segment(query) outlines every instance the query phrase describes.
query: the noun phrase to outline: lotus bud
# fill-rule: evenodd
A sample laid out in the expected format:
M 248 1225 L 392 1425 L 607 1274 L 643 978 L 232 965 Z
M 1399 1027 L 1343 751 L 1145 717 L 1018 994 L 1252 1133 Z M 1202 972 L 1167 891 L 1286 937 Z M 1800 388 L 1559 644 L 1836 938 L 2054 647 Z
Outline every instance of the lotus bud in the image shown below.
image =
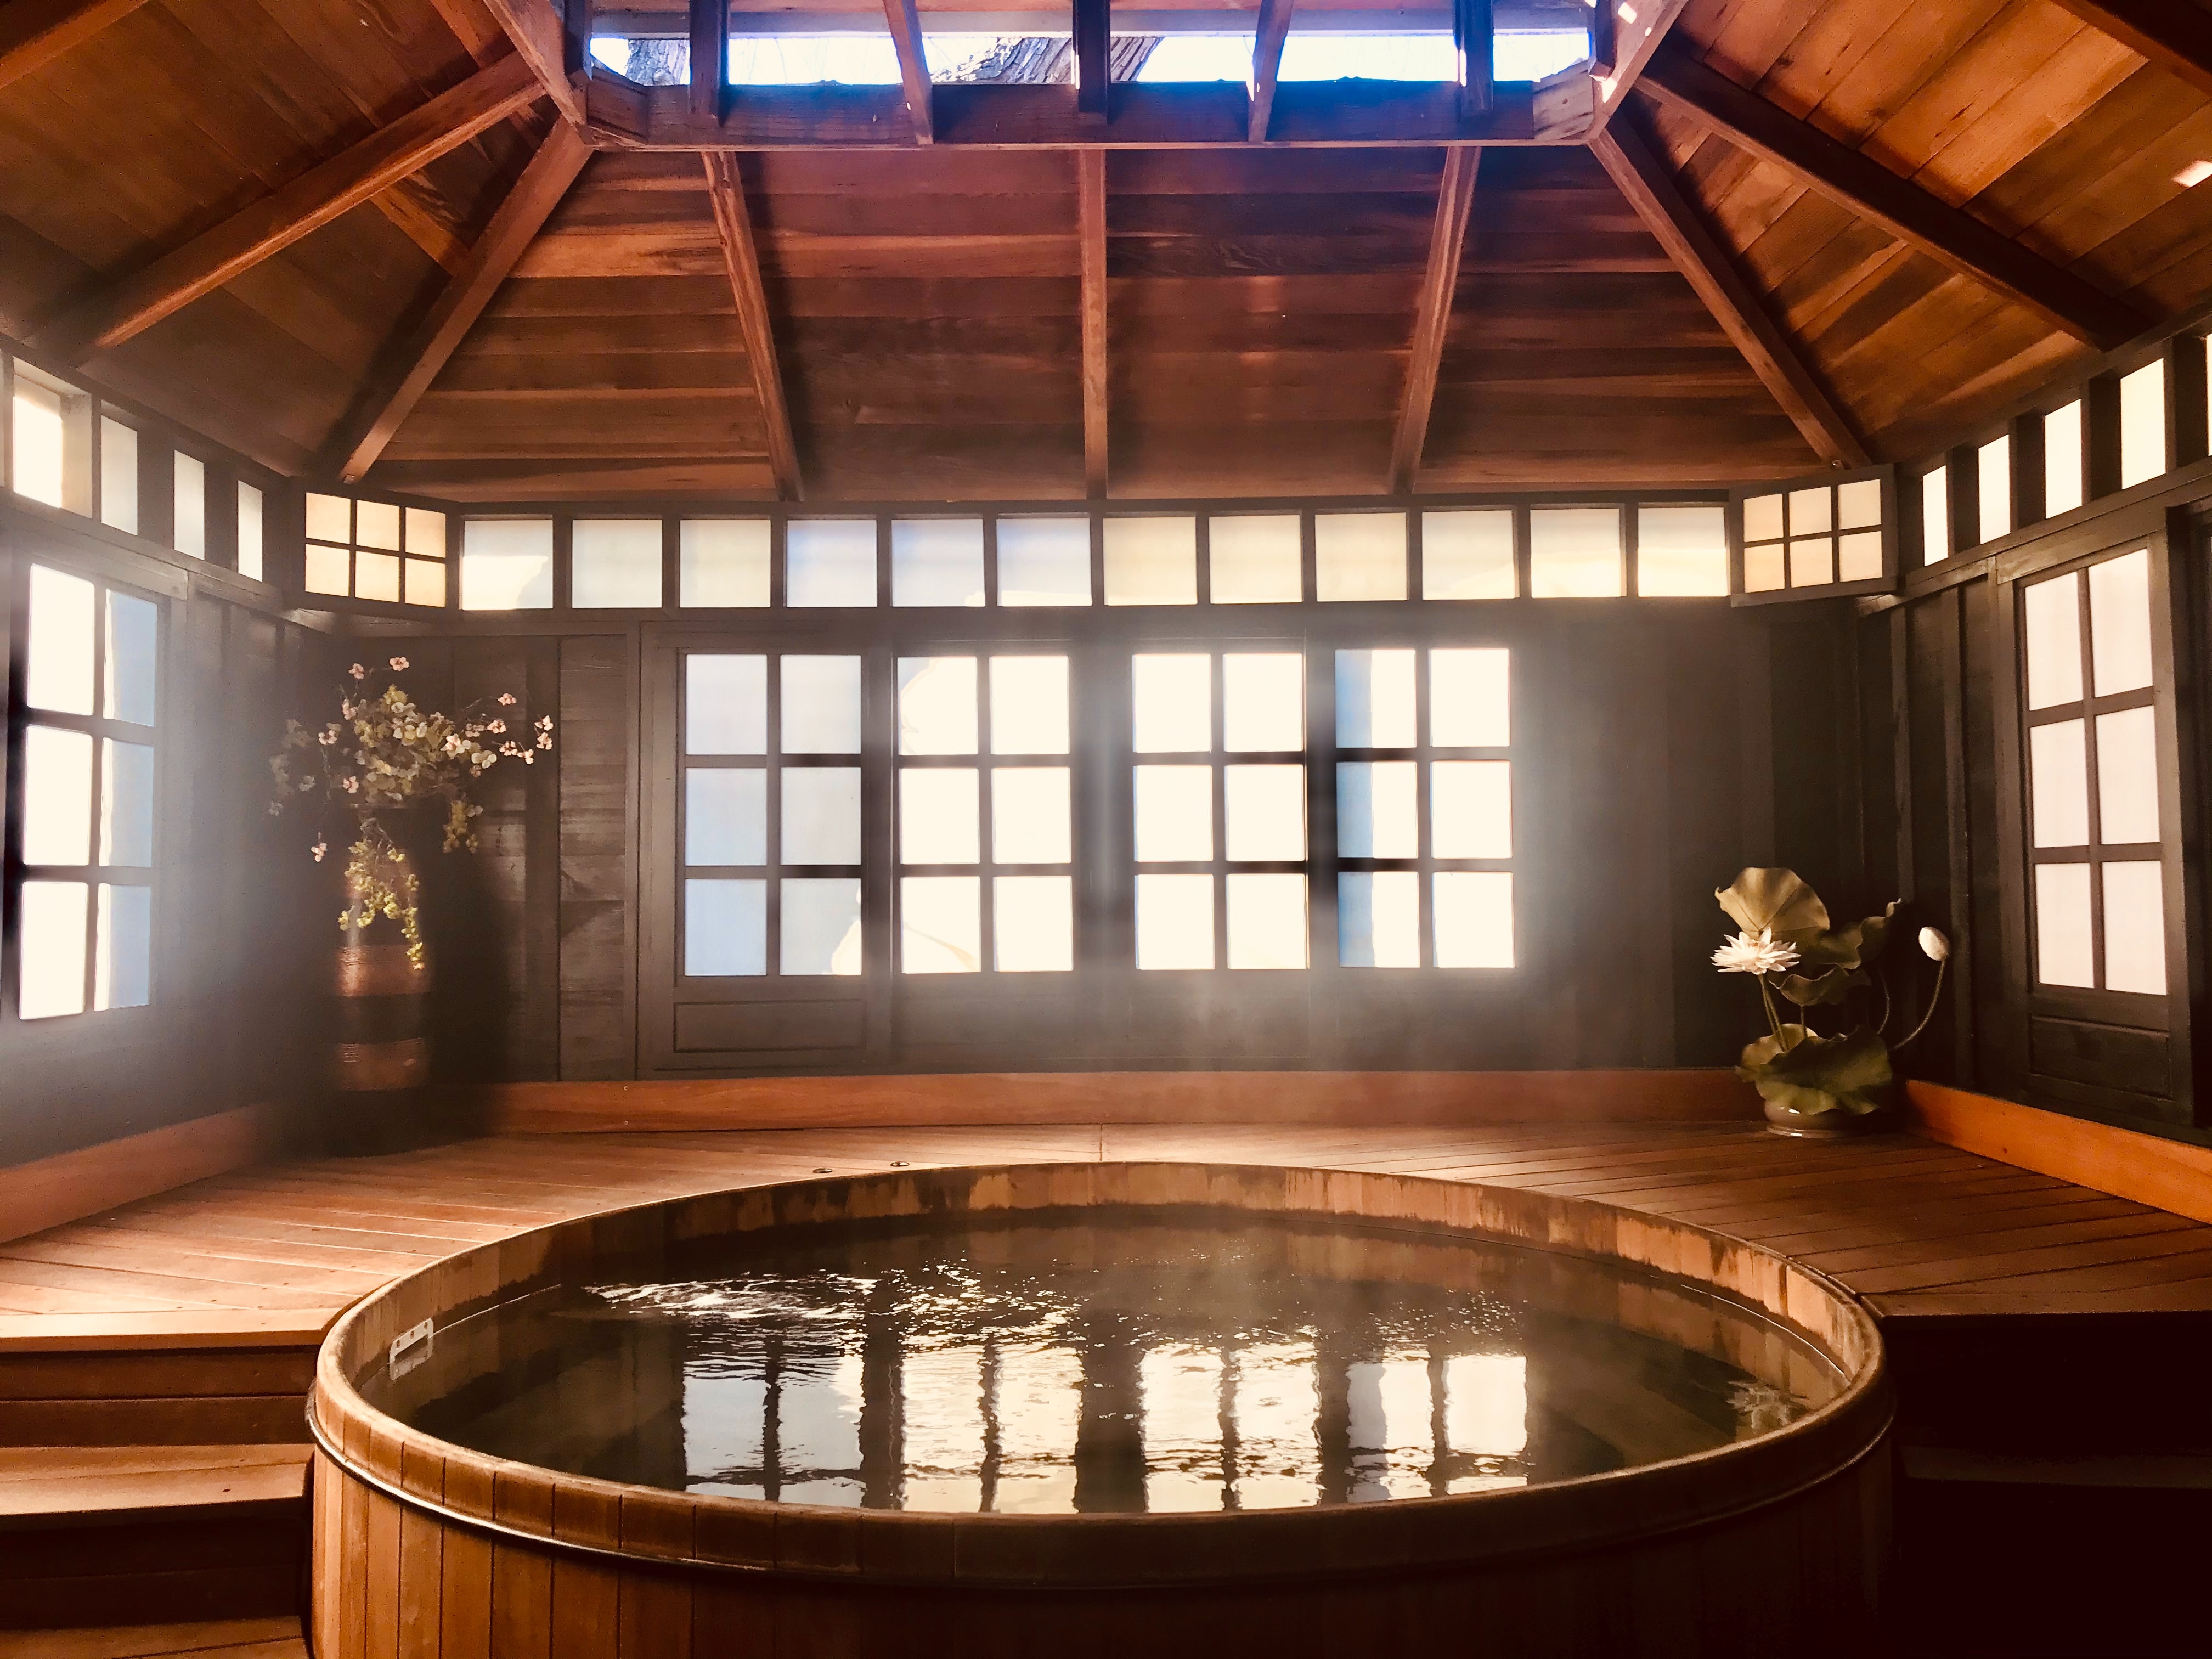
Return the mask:
M 1919 933 L 1918 944 L 1924 955 L 1931 960 L 1940 963 L 1947 960 L 1951 952 L 1950 941 L 1942 932 L 1932 927 L 1924 927 Z

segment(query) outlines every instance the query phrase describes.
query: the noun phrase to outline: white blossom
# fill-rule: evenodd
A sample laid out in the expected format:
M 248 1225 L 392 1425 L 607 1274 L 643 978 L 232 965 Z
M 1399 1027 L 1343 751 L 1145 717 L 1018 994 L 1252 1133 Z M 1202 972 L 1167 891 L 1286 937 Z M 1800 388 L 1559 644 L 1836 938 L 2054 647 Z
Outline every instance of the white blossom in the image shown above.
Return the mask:
M 1795 947 L 1773 940 L 1770 929 L 1761 929 L 1755 937 L 1747 933 L 1734 935 L 1712 954 L 1711 962 L 1722 972 L 1760 975 L 1784 971 L 1796 965 L 1800 957 Z
M 404 672 L 409 666 L 409 659 L 402 656 L 395 656 L 389 659 L 391 668 L 396 672 Z

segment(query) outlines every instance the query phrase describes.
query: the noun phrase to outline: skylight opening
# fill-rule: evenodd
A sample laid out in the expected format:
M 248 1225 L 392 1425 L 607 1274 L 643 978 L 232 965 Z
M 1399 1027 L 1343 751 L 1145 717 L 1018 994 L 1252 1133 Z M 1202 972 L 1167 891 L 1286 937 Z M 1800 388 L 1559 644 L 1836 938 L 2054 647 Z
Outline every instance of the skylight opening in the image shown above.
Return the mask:
M 1278 80 L 1297 82 L 1367 79 L 1407 82 L 1450 82 L 1457 76 L 1456 52 L 1449 32 L 1413 31 L 1369 33 L 1329 31 L 1299 32 L 1295 27 L 1285 44 Z M 1150 82 L 1245 81 L 1249 77 L 1253 40 L 1249 31 L 1231 33 L 1175 33 L 1163 38 L 1135 79 Z M 1578 30 L 1503 31 L 1496 34 L 1495 76 L 1501 82 L 1541 81 L 1588 58 L 1588 33 Z

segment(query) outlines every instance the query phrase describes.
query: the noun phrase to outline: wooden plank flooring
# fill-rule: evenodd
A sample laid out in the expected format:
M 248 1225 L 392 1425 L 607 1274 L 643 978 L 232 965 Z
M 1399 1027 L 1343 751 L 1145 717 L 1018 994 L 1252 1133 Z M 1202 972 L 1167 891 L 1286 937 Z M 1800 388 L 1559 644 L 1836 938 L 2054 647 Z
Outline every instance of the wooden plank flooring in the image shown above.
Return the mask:
M 574 1214 L 694 1191 L 889 1167 L 1067 1160 L 1181 1159 L 1396 1171 L 1575 1194 L 1675 1217 L 1769 1244 L 1834 1276 L 1889 1316 L 1973 1309 L 2212 1308 L 2212 1227 L 1905 1134 L 1838 1144 L 1785 1140 L 1741 1122 L 1705 1124 L 1522 1124 L 1457 1130 L 1431 1127 L 1093 1126 L 671 1133 L 486 1139 L 386 1158 L 275 1164 L 217 1178 L 0 1247 L 0 1340 L 85 1325 L 168 1327 L 204 1319 L 212 1329 L 320 1322 L 374 1286 L 448 1252 Z

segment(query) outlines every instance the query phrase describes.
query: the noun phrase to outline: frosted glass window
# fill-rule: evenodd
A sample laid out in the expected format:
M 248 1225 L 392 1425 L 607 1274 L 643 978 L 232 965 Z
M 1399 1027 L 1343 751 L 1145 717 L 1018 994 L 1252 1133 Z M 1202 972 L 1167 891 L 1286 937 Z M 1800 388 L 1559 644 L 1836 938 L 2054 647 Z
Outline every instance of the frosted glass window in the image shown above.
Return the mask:
M 259 488 L 241 481 L 237 486 L 237 568 L 241 574 L 258 580 L 263 578 L 264 567 L 264 496 Z M 434 603 L 443 604 L 443 566 L 438 567 L 439 597 Z
M 155 603 L 111 591 L 106 596 L 107 635 L 102 708 L 107 718 L 140 725 L 151 725 L 155 721 L 158 684 L 158 610 Z
M 770 603 L 771 526 L 763 520 L 684 520 L 679 526 L 679 604 L 687 608 L 762 608 Z
M 2093 565 L 2087 572 L 2090 605 L 2092 671 L 2095 696 L 2106 696 L 2153 684 L 2148 552 L 2141 550 Z
M 1291 873 L 1231 873 L 1226 878 L 1228 966 L 1232 969 L 1264 970 L 1301 969 L 1309 965 L 1305 876 Z
M 903 863 L 926 865 L 973 865 L 980 859 L 979 775 L 973 768 L 953 769 L 906 769 L 900 770 L 900 857 Z
M 1212 721 L 1211 658 L 1204 654 L 1141 654 L 1132 659 L 1133 749 L 1139 753 L 1182 753 L 1209 750 L 1212 745 Z
M 155 805 L 155 750 L 149 745 L 103 739 L 101 744 L 103 777 L 101 796 L 100 862 L 105 866 L 144 868 L 153 865 Z
M 1439 858 L 1508 859 L 1512 856 L 1512 825 L 1510 763 L 1502 761 L 1435 762 L 1431 778 L 1431 834 L 1433 855 Z
M 787 601 L 793 607 L 872 607 L 878 603 L 877 526 L 873 519 L 850 520 L 793 520 L 787 524 Z
M 194 557 L 206 557 L 206 485 L 204 465 L 197 458 L 178 452 L 174 456 L 173 545 L 178 551 Z
M 2098 841 L 2106 845 L 2155 842 L 2160 836 L 2154 709 L 2146 707 L 2097 716 L 2096 724 L 2099 814 Z
M 1092 603 L 1090 520 L 1075 517 L 1001 518 L 996 525 L 999 603 L 1003 606 L 1056 606 L 1086 605 Z
M 459 602 L 463 610 L 493 611 L 550 608 L 553 603 L 553 523 L 550 518 L 470 519 L 464 521 Z
M 2157 995 L 2166 993 L 2166 939 L 2161 867 L 2155 860 L 2110 862 L 2103 865 L 2105 985 L 2108 990 Z
M 2009 435 L 2002 435 L 1980 447 L 1977 453 L 1978 479 L 1978 542 L 1988 543 L 2008 534 L 2013 528 L 2011 504 L 2011 453 Z
M 61 392 L 27 378 L 19 366 L 15 384 L 12 412 L 13 446 L 11 485 L 15 494 L 52 507 L 64 507 L 65 480 L 65 429 Z
M 978 752 L 977 665 L 974 657 L 901 658 L 898 662 L 899 752 L 903 755 L 971 755 Z
M 1406 748 L 1416 745 L 1416 653 L 1410 649 L 1340 650 L 1336 654 L 1336 721 L 1338 745 L 1343 748 Z
M 766 884 L 759 879 L 693 878 L 685 880 L 684 975 L 690 977 L 753 976 L 766 972 Z
M 362 599 L 398 603 L 400 598 L 400 560 L 395 556 L 359 550 L 355 552 L 355 596 Z
M 404 600 L 408 604 L 442 608 L 446 599 L 446 567 L 441 562 L 410 557 L 405 561 L 404 580 Z
M 1431 652 L 1431 743 L 1437 747 L 1503 747 L 1510 744 L 1510 651 L 1501 647 L 1437 649 Z
M 2040 984 L 2087 988 L 2094 985 L 2090 894 L 2091 866 L 2084 862 L 2035 866 L 2037 977 Z
M 398 506 L 360 499 L 356 504 L 356 526 L 354 538 L 356 546 L 365 546 L 389 551 L 398 551 L 401 548 L 402 513 Z
M 2044 416 L 2045 471 L 2045 511 L 2046 517 L 2055 517 L 2081 507 L 2084 501 L 2083 404 L 2076 400 Z
M 1512 874 L 1503 872 L 1437 872 L 1431 877 L 1436 964 L 1440 967 L 1511 969 L 1515 963 Z
M 787 767 L 781 769 L 781 862 L 786 865 L 858 865 L 861 860 L 861 772 L 857 767 Z
M 1224 854 L 1229 860 L 1244 862 L 1297 862 L 1305 858 L 1305 773 L 1303 765 L 1231 765 L 1224 769 Z
M 19 889 L 20 949 L 19 1016 L 26 1019 L 74 1015 L 84 1012 L 87 959 L 88 888 L 84 883 L 26 880 Z
M 784 975 L 857 976 L 863 969 L 860 882 L 854 878 L 787 878 L 781 883 L 781 911 L 779 970 Z
M 135 536 L 139 529 L 138 492 L 138 435 L 134 428 L 111 418 L 103 418 L 100 424 L 100 520 L 106 526 Z
M 94 768 L 94 739 L 85 732 L 34 724 L 24 730 L 25 774 L 21 846 L 23 861 L 31 866 L 83 866 L 90 862 Z
M 25 694 L 30 708 L 86 715 L 94 714 L 94 586 L 90 581 L 34 564 L 29 579 L 29 652 Z
M 309 544 L 305 547 L 304 586 L 310 592 L 345 595 L 350 592 L 350 556 L 346 549 Z
M 1419 856 L 1418 766 L 1413 760 L 1373 763 L 1340 763 L 1337 770 L 1338 789 L 1337 834 L 1340 854 L 1353 858 L 1408 859 Z
M 1215 964 L 1213 876 L 1207 874 L 1139 874 L 1135 883 L 1135 951 L 1137 967 L 1141 970 L 1211 969 Z
M 1530 592 L 1535 598 L 1589 598 L 1620 596 L 1624 591 L 1620 510 L 1610 508 L 1540 508 L 1530 513 Z
M 785 754 L 859 754 L 862 748 L 861 659 L 852 655 L 786 655 L 781 660 L 781 746 Z
M 1316 514 L 1316 599 L 1324 602 L 1382 601 L 1402 600 L 1407 597 L 1407 519 L 1405 514 Z
M 991 719 L 991 751 L 999 755 L 1064 755 L 1069 750 L 1069 691 L 1068 659 L 1062 656 L 1004 656 L 993 658 L 990 667 Z
M 2090 842 L 2085 725 L 2076 719 L 2035 726 L 2030 729 L 2031 794 L 2033 845 L 2039 848 L 2087 846 Z
M 908 877 L 901 879 L 901 969 L 908 974 L 971 973 L 981 971 L 982 963 L 980 883 L 975 876 Z
M 1196 520 L 1191 517 L 1108 518 L 1103 520 L 1105 601 L 1109 605 L 1192 605 L 1197 601 L 1196 550 Z
M 1297 653 L 1232 653 L 1224 655 L 1224 748 L 1231 752 L 1274 752 L 1302 750 L 1304 745 L 1304 659 Z
M 1837 525 L 1841 531 L 1881 528 L 1882 482 L 1878 478 L 1866 478 L 1837 486 Z
M 1293 514 L 1212 518 L 1209 521 L 1210 598 L 1214 604 L 1298 603 L 1304 597 L 1299 519 Z
M 1002 972 L 1066 972 L 1073 967 L 1072 879 L 1066 876 L 997 876 L 994 881 L 994 966 Z
M 352 526 L 353 501 L 349 498 L 308 491 L 305 500 L 305 532 L 310 539 L 335 543 L 349 543 L 353 540 Z
M 2121 484 L 2124 489 L 2158 477 L 2166 471 L 2165 370 L 2163 362 L 2154 362 L 2121 378 L 2119 384 L 2121 441 Z
M 985 601 L 982 521 L 972 519 L 896 520 L 891 527 L 893 605 L 900 606 L 981 607 Z
M 405 550 L 411 555 L 434 559 L 442 559 L 446 553 L 446 517 L 441 512 L 410 507 L 404 510 L 405 533 Z
M 1793 536 L 1829 532 L 1833 527 L 1831 490 L 1826 485 L 1790 491 L 1787 499 L 1789 532 Z
M 764 755 L 767 731 L 767 659 L 762 655 L 694 654 L 686 657 L 685 724 L 687 752 L 695 755 Z
M 1423 597 L 1427 599 L 1475 600 L 1517 597 L 1517 581 L 1514 559 L 1513 515 L 1510 508 L 1425 512 L 1422 515 Z
M 146 886 L 102 884 L 99 888 L 96 914 L 94 1008 L 100 1011 L 147 1006 L 150 1000 L 152 891 Z
M 1747 592 L 1778 592 L 1787 585 L 1785 550 L 1782 544 L 1777 543 L 1758 547 L 1747 547 L 1744 553 L 1744 586 Z
M 571 602 L 574 608 L 658 608 L 662 603 L 662 525 L 659 520 L 579 520 L 572 524 Z
M 1923 564 L 1932 564 L 1948 558 L 1953 550 L 1947 468 L 1941 465 L 1922 475 L 1920 483 Z
M 1781 539 L 1785 534 L 1784 497 L 1778 494 L 1747 498 L 1742 503 L 1744 532 L 1747 541 L 1764 542 Z
M 994 861 L 1000 864 L 1066 864 L 1072 858 L 1072 821 L 1069 770 L 1063 768 L 998 768 L 992 773 L 992 835 Z
M 1340 874 L 1338 914 L 1340 963 L 1356 967 L 1417 967 L 1420 965 L 1419 875 L 1413 872 L 1349 872 Z
M 1638 509 L 1638 592 L 1646 597 L 1724 597 L 1729 592 L 1729 565 L 1725 509 L 1719 507 L 1644 507 Z
M 1792 541 L 1789 545 L 1790 584 L 1793 588 L 1832 584 L 1834 580 L 1834 542 L 1831 538 L 1821 538 Z
M 767 775 L 763 769 L 694 768 L 685 772 L 685 863 L 693 866 L 757 866 L 767 863 Z
M 1838 542 L 1838 580 L 1849 582 L 1879 579 L 1885 574 L 1883 537 L 1879 531 L 1845 534 Z
M 1135 858 L 1142 862 L 1193 862 L 1211 860 L 1213 855 L 1212 818 L 1212 767 L 1199 765 L 1180 766 L 1140 765 L 1133 769 Z
M 2080 584 L 2076 576 L 2070 574 L 2027 586 L 2022 601 L 2029 709 L 2034 710 L 2080 701 L 2083 694 L 2083 670 L 2081 635 Z

